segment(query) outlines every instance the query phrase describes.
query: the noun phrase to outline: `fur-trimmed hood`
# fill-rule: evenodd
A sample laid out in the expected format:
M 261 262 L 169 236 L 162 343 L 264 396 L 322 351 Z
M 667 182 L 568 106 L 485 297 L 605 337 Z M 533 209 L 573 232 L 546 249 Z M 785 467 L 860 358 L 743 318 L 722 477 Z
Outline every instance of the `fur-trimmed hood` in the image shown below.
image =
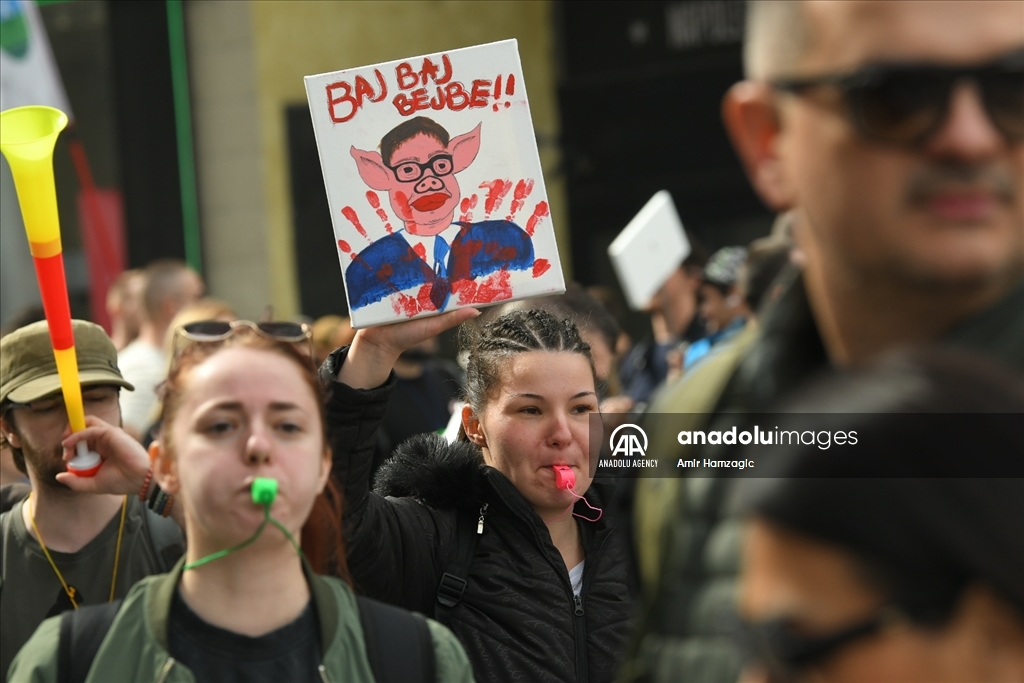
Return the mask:
M 383 463 L 377 472 L 374 481 L 374 492 L 382 496 L 414 498 L 431 507 L 442 509 L 461 508 L 478 508 L 483 497 L 485 463 L 478 447 L 468 442 L 459 441 L 449 444 L 442 435 L 428 433 L 412 437 L 398 447 L 392 457 Z

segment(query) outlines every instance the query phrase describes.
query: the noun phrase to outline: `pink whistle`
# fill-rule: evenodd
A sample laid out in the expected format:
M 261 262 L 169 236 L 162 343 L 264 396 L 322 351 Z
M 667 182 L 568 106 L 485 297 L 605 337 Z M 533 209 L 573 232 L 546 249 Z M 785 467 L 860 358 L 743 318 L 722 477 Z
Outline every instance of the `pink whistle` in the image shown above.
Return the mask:
M 555 465 L 553 468 L 555 476 L 555 480 L 556 488 L 570 490 L 575 488 L 575 475 L 573 471 L 569 466 L 561 465 Z

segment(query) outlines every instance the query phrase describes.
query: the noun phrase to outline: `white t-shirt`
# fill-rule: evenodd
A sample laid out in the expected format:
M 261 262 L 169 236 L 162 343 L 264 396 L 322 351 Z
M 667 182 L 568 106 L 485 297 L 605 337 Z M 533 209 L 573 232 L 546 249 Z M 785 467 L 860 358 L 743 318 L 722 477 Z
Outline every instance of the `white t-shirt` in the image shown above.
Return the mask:
M 581 561 L 578 565 L 569 570 L 569 576 L 574 595 L 579 596 L 581 592 L 585 561 Z
M 136 339 L 118 353 L 118 365 L 124 378 L 136 388 L 133 392 L 121 391 L 120 402 L 123 424 L 141 434 L 155 421 L 154 411 L 158 401 L 155 389 L 165 379 L 167 371 L 167 359 L 162 348 Z

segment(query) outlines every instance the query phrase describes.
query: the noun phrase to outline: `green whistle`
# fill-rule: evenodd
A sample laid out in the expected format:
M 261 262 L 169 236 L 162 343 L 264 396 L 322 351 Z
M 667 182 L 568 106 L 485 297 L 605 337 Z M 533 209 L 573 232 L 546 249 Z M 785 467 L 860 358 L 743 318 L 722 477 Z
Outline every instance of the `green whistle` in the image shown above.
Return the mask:
M 276 497 L 278 490 L 278 484 L 277 480 L 270 478 L 255 478 L 252 483 L 251 488 L 251 493 L 253 502 L 258 505 L 269 505 L 273 503 Z

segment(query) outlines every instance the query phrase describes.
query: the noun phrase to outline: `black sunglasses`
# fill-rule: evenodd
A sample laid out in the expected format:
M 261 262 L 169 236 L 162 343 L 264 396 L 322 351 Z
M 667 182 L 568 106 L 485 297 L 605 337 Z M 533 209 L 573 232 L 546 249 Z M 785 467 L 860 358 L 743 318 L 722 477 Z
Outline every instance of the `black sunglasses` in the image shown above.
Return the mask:
M 423 177 L 427 169 L 431 170 L 435 176 L 442 177 L 451 174 L 454 168 L 452 155 L 446 154 L 438 154 L 422 164 L 412 160 L 403 162 L 395 166 L 389 166 L 399 181 L 404 182 L 414 182 Z
M 733 638 L 747 664 L 757 664 L 764 667 L 772 683 L 783 683 L 795 680 L 806 669 L 825 660 L 852 642 L 876 634 L 892 625 L 907 620 L 902 611 L 893 607 L 885 607 L 877 614 L 859 622 L 822 636 L 805 636 L 793 630 L 792 623 L 786 618 L 756 622 L 745 621 L 735 614 L 731 615 Z
M 818 87 L 828 86 L 838 89 L 842 94 L 856 128 L 866 138 L 887 144 L 908 145 L 919 144 L 940 129 L 947 117 L 953 88 L 965 80 L 972 82 L 979 88 L 984 107 L 992 123 L 1010 142 L 1024 141 L 1024 49 L 1018 49 L 990 62 L 972 66 L 956 67 L 927 63 L 877 63 L 848 74 L 774 80 L 771 84 L 776 89 L 799 94 Z

